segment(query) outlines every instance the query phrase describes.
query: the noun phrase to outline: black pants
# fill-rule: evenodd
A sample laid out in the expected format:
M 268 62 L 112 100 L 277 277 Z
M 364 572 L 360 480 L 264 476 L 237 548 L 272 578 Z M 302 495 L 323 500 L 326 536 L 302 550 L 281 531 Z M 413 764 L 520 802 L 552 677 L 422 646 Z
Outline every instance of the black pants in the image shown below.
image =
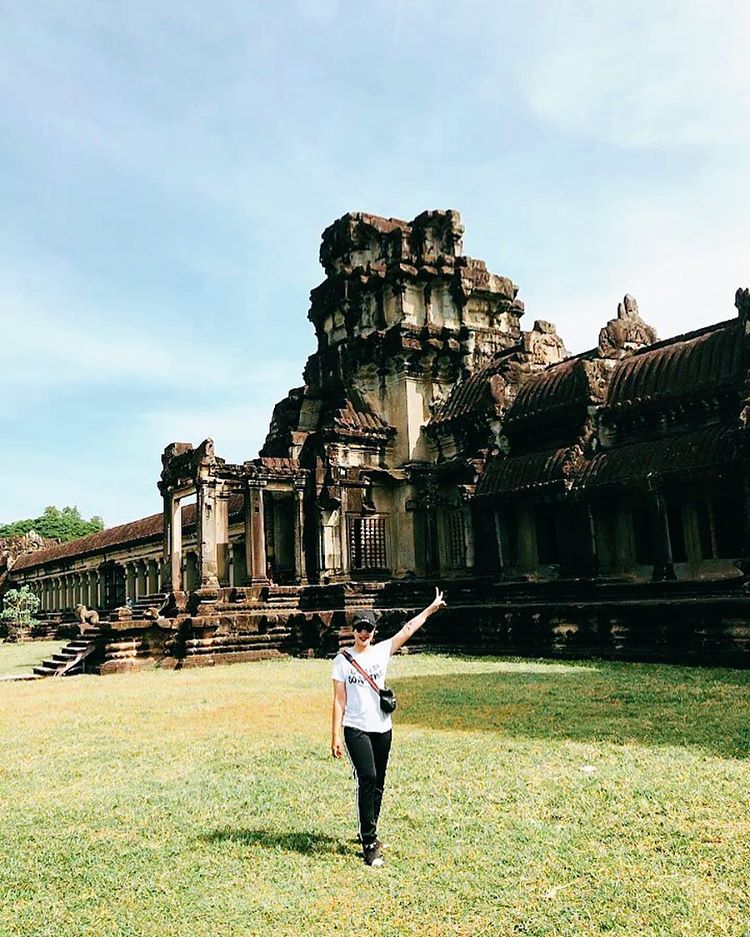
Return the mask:
M 392 736 L 392 731 L 380 732 L 365 732 L 356 728 L 344 727 L 344 739 L 354 770 L 357 787 L 357 802 L 360 838 L 363 844 L 369 844 L 377 838 L 377 824 L 381 806 Z

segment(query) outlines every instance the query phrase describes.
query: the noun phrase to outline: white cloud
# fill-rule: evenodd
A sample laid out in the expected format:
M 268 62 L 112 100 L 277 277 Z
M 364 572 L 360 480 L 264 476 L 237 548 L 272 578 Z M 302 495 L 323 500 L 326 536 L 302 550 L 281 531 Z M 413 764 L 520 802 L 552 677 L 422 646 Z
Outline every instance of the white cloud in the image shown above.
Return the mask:
M 545 121 L 571 135 L 604 140 L 624 146 L 664 146 L 738 143 L 750 139 L 750 72 L 747 55 L 747 36 L 750 29 L 750 5 L 732 0 L 684 0 L 655 3 L 645 0 L 623 3 L 562 0 L 554 6 L 543 4 L 536 35 L 531 41 L 532 55 L 518 62 L 518 81 L 533 110 Z

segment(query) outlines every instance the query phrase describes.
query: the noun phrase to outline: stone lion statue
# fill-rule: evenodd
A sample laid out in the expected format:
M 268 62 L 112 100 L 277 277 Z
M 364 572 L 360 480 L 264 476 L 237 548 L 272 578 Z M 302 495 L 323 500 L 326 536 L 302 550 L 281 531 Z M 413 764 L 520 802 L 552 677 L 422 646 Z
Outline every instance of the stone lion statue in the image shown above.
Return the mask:
M 89 628 L 93 628 L 98 626 L 100 621 L 98 612 L 93 609 L 88 609 L 84 604 L 78 604 L 75 608 L 75 614 L 80 624 L 82 633 Z

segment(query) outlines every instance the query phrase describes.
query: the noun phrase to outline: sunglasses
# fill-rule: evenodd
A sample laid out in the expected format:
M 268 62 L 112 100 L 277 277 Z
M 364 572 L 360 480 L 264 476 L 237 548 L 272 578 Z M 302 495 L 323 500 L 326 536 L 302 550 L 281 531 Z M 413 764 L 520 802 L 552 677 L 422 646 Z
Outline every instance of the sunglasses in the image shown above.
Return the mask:
M 375 625 L 368 623 L 358 623 L 354 625 L 354 631 L 372 633 L 375 629 Z

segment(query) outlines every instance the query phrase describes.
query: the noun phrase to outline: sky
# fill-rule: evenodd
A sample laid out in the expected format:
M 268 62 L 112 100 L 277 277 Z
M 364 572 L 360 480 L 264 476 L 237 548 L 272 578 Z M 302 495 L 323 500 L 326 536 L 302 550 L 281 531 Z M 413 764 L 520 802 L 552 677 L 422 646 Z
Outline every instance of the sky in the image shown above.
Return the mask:
M 323 279 L 318 254 L 322 229 L 349 210 L 409 219 L 426 209 L 457 208 L 466 228 L 464 251 L 519 284 L 526 329 L 538 318 L 553 321 L 571 353 L 590 348 L 626 291 L 637 297 L 641 314 L 663 338 L 733 316 L 735 288 L 750 284 L 750 60 L 747 55 L 750 5 L 741 2 L 508 0 L 215 0 L 209 3 L 138 0 L 114 5 L 91 0 L 0 1 L 0 522 L 39 515 L 47 504 L 74 505 L 110 526 L 160 511 L 160 453 L 169 442 L 214 439 L 217 453 L 231 462 L 255 457 L 265 437 L 274 403 L 297 385 L 315 337 L 306 316 L 310 290 Z

